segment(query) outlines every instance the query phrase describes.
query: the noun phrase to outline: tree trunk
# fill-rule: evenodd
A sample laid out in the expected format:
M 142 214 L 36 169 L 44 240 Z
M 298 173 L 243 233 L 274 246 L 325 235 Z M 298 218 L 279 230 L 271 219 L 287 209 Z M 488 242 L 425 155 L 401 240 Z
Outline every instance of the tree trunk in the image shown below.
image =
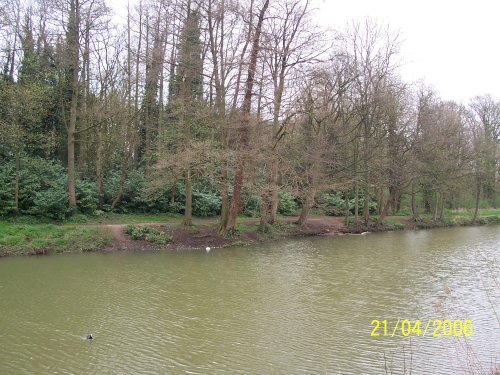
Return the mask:
M 111 207 L 112 211 L 122 200 L 124 193 L 124 185 L 126 178 L 126 172 L 128 161 L 131 155 L 132 143 L 131 129 L 132 125 L 131 123 L 132 113 L 132 58 L 131 43 L 130 20 L 130 9 L 128 4 L 127 11 L 127 67 L 126 71 L 127 75 L 127 118 L 125 137 L 123 141 L 123 155 L 120 167 L 119 190 L 112 203 Z
M 269 5 L 269 0 L 266 0 L 260 12 L 258 21 L 255 32 L 248 71 L 245 93 L 242 109 L 243 117 L 241 127 L 240 151 L 244 154 L 247 150 L 248 146 L 248 135 L 249 119 L 251 108 L 251 102 L 253 91 L 254 78 L 258 55 L 260 49 L 259 45 L 261 32 L 265 13 Z M 227 233 L 233 231 L 240 205 L 241 191 L 243 182 L 244 166 L 243 157 L 240 152 L 234 181 L 233 196 L 230 207 L 228 221 L 225 229 Z
M 365 186 L 363 212 L 363 218 L 366 226 L 370 218 L 369 207 L 369 205 L 370 197 L 368 184 L 366 181 Z
M 271 194 L 271 214 L 269 220 L 270 224 L 276 222 L 279 204 L 280 201 L 278 193 L 278 187 L 277 183 L 274 183 L 273 188 Z
M 383 210 L 383 206 L 384 192 L 383 187 L 381 187 L 378 189 L 377 196 L 377 215 L 379 215 L 381 214 Z
M 171 193 L 170 196 L 170 204 L 172 207 L 175 203 L 177 191 L 176 187 L 177 181 L 175 181 L 172 187 Z
M 263 190 L 261 197 L 262 202 L 260 209 L 260 231 L 266 232 L 270 220 L 269 219 L 271 208 L 271 199 L 272 193 L 271 189 L 272 189 L 271 183 L 272 177 L 272 172 L 268 171 L 267 177 L 264 185 Z
M 67 130 L 68 173 L 67 183 L 69 202 L 69 207 L 74 210 L 76 209 L 75 167 L 75 138 L 78 104 L 79 80 L 79 37 L 80 11 L 79 0 L 70 0 L 70 10 L 68 22 L 67 40 L 69 60 L 69 69 L 71 73 L 71 91 L 70 114 L 70 121 Z
M 71 108 L 70 123 L 67 132 L 67 138 L 68 160 L 68 176 L 67 183 L 68 189 L 69 205 L 71 209 L 76 209 L 76 187 L 75 178 L 75 149 L 74 138 L 76 123 L 76 99 L 72 100 Z M 73 96 L 76 98 L 76 94 Z
M 79 134 L 78 141 L 78 155 L 77 172 L 79 179 L 83 179 L 84 177 L 84 170 L 86 154 L 86 142 L 87 144 L 86 136 L 86 132 L 82 132 Z M 83 112 L 86 109 L 82 109 Z
M 185 210 L 183 224 L 185 226 L 191 226 L 192 224 L 192 190 L 191 171 L 189 168 L 186 173 L 185 200 Z
M 438 206 L 439 199 L 438 194 L 437 192 L 434 192 L 434 197 L 433 212 L 432 221 L 436 221 L 437 218 Z
M 411 199 L 411 203 L 412 213 L 414 221 L 418 221 L 420 220 L 417 209 L 416 200 L 415 185 L 413 182 L 412 184 Z
M 103 145 L 101 130 L 101 126 L 96 126 L 96 143 L 97 141 L 96 150 L 96 188 L 98 200 L 98 209 L 102 209 L 104 201 L 103 177 L 103 167 L 102 163 Z
M 123 198 L 124 192 L 124 184 L 126 180 L 126 173 L 127 165 L 130 155 L 130 153 L 129 148 L 131 147 L 130 145 L 127 149 L 127 140 L 125 140 L 125 147 L 124 154 L 120 167 L 119 189 L 117 194 L 112 203 L 111 208 L 112 209 L 113 209 L 120 203 L 122 198 Z M 127 128 L 127 134 L 129 133 Z
M 444 216 L 446 201 L 446 192 L 442 192 L 441 197 L 441 204 L 439 218 L 440 221 L 444 220 Z
M 134 134 L 135 141 L 133 145 L 134 149 L 133 156 L 134 154 L 133 160 L 136 167 L 139 162 L 139 141 L 135 138 L 137 132 L 140 128 L 139 104 L 139 95 L 140 68 L 141 58 L 142 41 L 143 29 L 142 31 L 143 23 L 143 15 L 142 0 L 139 0 L 139 4 L 138 15 L 139 16 L 138 23 L 139 27 L 137 40 L 138 40 L 135 63 L 135 71 L 134 94 L 134 109 L 136 117 L 136 130 Z
M 357 178 L 355 181 L 355 194 L 354 201 L 355 199 L 354 216 L 354 220 L 355 224 L 357 224 L 359 220 L 359 184 Z
M 227 155 L 228 149 L 225 109 L 225 72 L 224 68 L 225 64 L 224 45 L 224 14 L 225 4 L 224 0 L 220 2 L 219 16 L 220 28 L 220 41 L 218 46 L 216 42 L 216 33 L 214 27 L 214 22 L 212 10 L 213 1 L 211 0 L 208 3 L 208 25 L 210 48 L 213 64 L 213 78 L 215 85 L 215 107 L 223 145 L 223 156 Z M 223 159 L 221 169 L 221 216 L 218 229 L 220 235 L 224 234 L 227 223 L 229 213 L 228 180 L 228 161 Z M 219 62 L 219 52 L 221 57 Z
M 476 185 L 476 191 L 475 208 L 472 221 L 472 224 L 475 224 L 477 220 L 478 213 L 480 200 L 481 188 L 481 182 L 479 178 L 477 178 Z
M 19 147 L 16 147 L 15 156 L 15 164 L 16 168 L 15 175 L 15 211 L 17 215 L 19 212 L 19 200 L 20 180 L 20 156 Z
M 350 211 L 349 206 L 348 192 L 346 190 L 344 198 L 345 204 L 345 225 L 348 226 L 349 224 Z
M 236 223 L 236 218 L 239 211 L 240 202 L 241 196 L 241 192 L 243 180 L 243 163 L 240 161 L 237 166 L 234 182 L 233 194 L 229 210 L 227 222 L 225 230 L 227 232 L 232 232 Z
M 229 185 L 228 176 L 228 168 L 227 161 L 223 161 L 222 170 L 222 180 L 221 185 L 222 183 L 221 196 L 222 201 L 221 204 L 221 215 L 219 227 L 218 232 L 220 235 L 224 234 L 227 224 L 229 216 L 229 204 L 228 189 Z
M 278 161 L 276 157 L 274 157 L 272 162 L 271 179 L 270 203 L 270 215 L 268 219 L 270 223 L 274 223 L 276 221 L 279 202 L 278 191 Z
M 314 202 L 314 200 L 316 192 L 315 188 L 311 188 L 313 189 L 309 190 L 305 200 L 301 209 L 300 215 L 297 221 L 297 225 L 303 226 L 305 223 L 307 219 L 310 210 Z
M 90 30 L 89 19 L 86 19 L 85 26 L 84 46 L 82 66 L 82 77 L 81 79 L 83 84 L 81 117 L 87 129 L 88 125 L 88 94 L 90 90 Z M 85 131 L 79 133 L 78 161 L 77 172 L 80 179 L 83 179 L 86 155 L 87 133 Z
M 386 218 L 389 211 L 389 209 L 391 206 L 391 202 L 392 202 L 394 198 L 393 195 L 395 193 L 391 192 L 387 198 L 387 200 L 382 211 L 382 212 L 376 222 L 376 225 L 380 225 L 385 219 Z

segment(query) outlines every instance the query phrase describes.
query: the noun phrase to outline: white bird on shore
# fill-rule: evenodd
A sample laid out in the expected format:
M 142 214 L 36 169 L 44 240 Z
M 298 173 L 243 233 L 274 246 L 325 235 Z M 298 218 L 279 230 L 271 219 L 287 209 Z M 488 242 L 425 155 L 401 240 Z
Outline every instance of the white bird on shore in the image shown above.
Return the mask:
M 210 252 L 211 248 L 210 247 L 206 247 L 206 252 Z

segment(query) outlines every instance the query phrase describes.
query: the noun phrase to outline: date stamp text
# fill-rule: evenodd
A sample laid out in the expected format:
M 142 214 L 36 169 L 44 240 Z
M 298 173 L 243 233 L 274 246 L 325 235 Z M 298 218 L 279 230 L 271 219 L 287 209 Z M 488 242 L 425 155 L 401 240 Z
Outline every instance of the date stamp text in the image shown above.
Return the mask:
M 473 326 L 471 320 L 450 320 L 428 319 L 427 321 L 423 320 L 417 320 L 413 322 L 407 319 L 402 320 L 398 318 L 397 322 L 389 322 L 386 320 L 378 320 L 374 319 L 370 323 L 372 327 L 371 334 L 372 337 L 376 337 L 380 336 L 385 337 L 389 336 L 393 337 L 400 334 L 405 337 L 412 336 L 417 336 L 421 337 L 430 336 L 438 337 L 441 336 L 470 337 L 473 333 Z

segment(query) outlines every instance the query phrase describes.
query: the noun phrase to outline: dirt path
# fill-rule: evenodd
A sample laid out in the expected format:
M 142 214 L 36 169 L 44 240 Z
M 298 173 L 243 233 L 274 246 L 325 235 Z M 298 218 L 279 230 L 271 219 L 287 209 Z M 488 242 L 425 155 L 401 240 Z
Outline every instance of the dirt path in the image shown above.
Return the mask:
M 219 219 L 211 218 L 209 219 L 197 219 L 193 220 L 194 228 L 186 228 L 176 227 L 174 230 L 171 226 L 180 224 L 179 220 L 175 221 L 155 222 L 146 222 L 136 223 L 133 225 L 146 225 L 160 227 L 168 231 L 172 235 L 173 239 L 172 243 L 166 247 L 173 249 L 182 248 L 204 248 L 208 246 L 213 248 L 226 246 L 237 241 L 250 242 L 258 242 L 262 239 L 256 232 L 246 232 L 242 233 L 235 239 L 227 239 L 220 236 L 216 233 L 216 225 Z M 85 224 L 88 226 L 99 227 L 111 234 L 112 244 L 105 249 L 109 251 L 116 250 L 145 250 L 158 248 L 158 245 L 145 241 L 139 240 L 134 240 L 123 232 L 127 224 Z M 296 227 L 298 229 L 291 234 L 297 236 L 322 235 L 334 235 L 339 234 L 345 231 L 344 219 L 340 217 L 310 217 L 302 228 Z M 249 224 L 258 224 L 259 218 L 245 218 L 238 220 L 238 223 Z M 279 222 L 293 223 L 297 221 L 298 217 L 287 217 L 279 219 Z
M 126 235 L 125 236 L 124 230 L 125 224 L 101 224 L 98 226 L 110 233 L 112 237 L 112 247 L 128 250 L 133 248 L 134 241 Z
M 230 239 L 218 235 L 217 228 L 218 219 L 214 218 L 206 219 L 193 219 L 194 226 L 186 228 L 182 227 L 179 220 L 160 222 L 148 222 L 134 223 L 134 225 L 145 225 L 157 227 L 172 237 L 171 243 L 162 246 L 143 240 L 134 240 L 123 232 L 127 224 L 87 224 L 87 226 L 93 226 L 102 228 L 110 233 L 113 242 L 104 250 L 143 250 L 163 248 L 168 249 L 205 249 L 205 247 L 217 248 L 227 246 L 239 242 L 248 243 L 259 242 L 270 238 L 254 230 L 245 231 Z M 302 227 L 293 227 L 285 228 L 282 232 L 278 232 L 277 236 L 290 237 L 325 235 L 331 236 L 340 235 L 348 233 L 344 217 L 320 216 L 311 216 Z M 395 217 L 391 219 L 400 221 L 406 229 L 415 229 L 415 223 L 408 217 Z M 259 218 L 244 218 L 237 221 L 241 224 L 259 224 Z M 292 217 L 280 218 L 278 222 L 285 223 L 295 223 L 299 217 Z

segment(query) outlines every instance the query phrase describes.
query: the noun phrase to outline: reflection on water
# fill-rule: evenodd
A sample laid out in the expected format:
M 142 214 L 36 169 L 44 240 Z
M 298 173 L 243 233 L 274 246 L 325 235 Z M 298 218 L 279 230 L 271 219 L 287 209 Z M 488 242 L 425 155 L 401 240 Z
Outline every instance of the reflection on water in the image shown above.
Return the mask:
M 0 259 L 0 374 L 63 373 L 152 373 L 229 374 L 242 373 L 277 374 L 305 373 L 318 374 L 403 373 L 411 368 L 413 374 L 453 374 L 486 373 L 500 361 L 500 324 L 495 313 L 500 315 L 500 281 L 500 226 L 479 227 L 295 240 L 252 247 L 216 250 L 209 252 L 83 254 L 47 257 Z M 393 337 L 370 337 L 373 319 L 387 320 L 391 328 L 398 319 L 421 320 L 435 319 L 472 320 L 474 332 L 470 338 L 438 337 L 402 337 L 400 332 Z M 94 341 L 84 340 L 88 332 L 94 335 Z

